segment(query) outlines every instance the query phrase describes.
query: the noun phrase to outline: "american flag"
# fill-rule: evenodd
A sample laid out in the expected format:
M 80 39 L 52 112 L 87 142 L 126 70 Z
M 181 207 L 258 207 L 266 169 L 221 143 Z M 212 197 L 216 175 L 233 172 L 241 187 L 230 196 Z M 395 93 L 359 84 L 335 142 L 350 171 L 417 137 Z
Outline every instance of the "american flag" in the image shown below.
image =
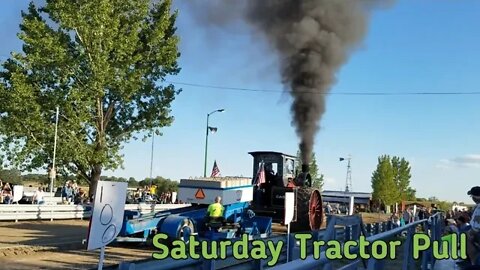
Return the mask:
M 212 170 L 211 177 L 215 177 L 220 176 L 220 171 L 217 165 L 216 161 L 214 161 L 214 165 Z
M 259 169 L 257 173 L 256 178 L 255 184 L 258 186 L 261 184 L 266 182 L 265 177 L 265 175 L 264 162 L 262 161 L 259 167 Z

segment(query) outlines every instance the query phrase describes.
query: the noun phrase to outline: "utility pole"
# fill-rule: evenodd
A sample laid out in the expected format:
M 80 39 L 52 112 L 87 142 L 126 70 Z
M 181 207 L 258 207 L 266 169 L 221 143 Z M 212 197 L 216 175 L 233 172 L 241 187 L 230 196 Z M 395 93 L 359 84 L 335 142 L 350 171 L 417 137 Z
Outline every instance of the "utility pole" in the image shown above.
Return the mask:
M 350 192 L 352 191 L 352 187 L 351 170 L 351 156 L 349 155 L 347 159 L 348 163 L 347 168 L 346 183 L 345 188 L 345 192 Z
M 153 132 L 152 137 L 151 153 L 151 157 L 150 172 L 150 185 L 152 185 L 153 181 L 152 177 L 153 163 L 154 148 L 154 144 L 155 132 Z
M 57 105 L 56 110 L 56 117 L 55 128 L 54 143 L 53 162 L 52 167 L 50 173 L 51 182 L 50 185 L 50 192 L 52 197 L 53 197 L 54 181 L 56 177 L 56 171 L 55 164 L 56 154 L 57 138 L 58 124 L 59 112 L 59 108 Z

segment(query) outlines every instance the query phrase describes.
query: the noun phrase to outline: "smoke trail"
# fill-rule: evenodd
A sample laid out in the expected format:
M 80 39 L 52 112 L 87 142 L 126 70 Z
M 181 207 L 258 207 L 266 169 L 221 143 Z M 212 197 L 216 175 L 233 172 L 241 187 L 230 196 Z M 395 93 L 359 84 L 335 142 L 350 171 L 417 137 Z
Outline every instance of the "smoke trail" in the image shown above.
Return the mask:
M 244 19 L 260 34 L 268 41 L 279 57 L 282 82 L 293 98 L 291 109 L 292 115 L 292 122 L 300 139 L 300 147 L 303 163 L 309 163 L 320 121 L 326 109 L 325 99 L 327 94 L 336 82 L 336 73 L 347 60 L 350 53 L 360 43 L 366 32 L 369 12 L 370 8 L 379 4 L 389 4 L 390 0 L 251 0 L 243 1 L 223 0 L 218 8 L 206 7 L 209 11 L 214 10 L 219 14 L 227 14 L 222 11 L 239 11 L 244 13 Z M 207 19 L 212 24 L 219 21 L 217 16 L 212 16 Z

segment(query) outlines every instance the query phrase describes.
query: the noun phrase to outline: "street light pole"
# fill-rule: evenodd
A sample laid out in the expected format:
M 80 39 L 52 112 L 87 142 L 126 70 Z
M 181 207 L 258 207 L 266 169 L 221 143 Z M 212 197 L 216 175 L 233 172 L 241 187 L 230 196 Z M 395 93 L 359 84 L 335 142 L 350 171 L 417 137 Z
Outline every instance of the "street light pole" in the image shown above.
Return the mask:
M 52 168 L 50 174 L 51 181 L 50 186 L 50 192 L 53 198 L 53 189 L 54 181 L 56 174 L 55 168 L 56 150 L 57 138 L 58 124 L 59 112 L 59 108 L 57 105 L 56 110 L 56 118 L 55 131 L 54 144 L 53 161 Z
M 205 151 L 204 164 L 204 177 L 206 177 L 206 171 L 207 161 L 208 143 L 209 125 L 209 119 L 210 115 L 211 115 L 217 112 L 223 112 L 226 110 L 224 109 L 218 109 L 220 110 L 216 110 L 208 114 L 207 115 L 206 133 Z
M 150 175 L 150 185 L 152 185 L 153 181 L 152 177 L 153 163 L 153 159 L 154 147 L 154 143 L 155 133 L 152 134 L 152 139 L 151 154 L 151 158 Z
M 207 157 L 208 141 L 208 134 L 209 118 L 210 114 L 207 114 L 207 118 L 206 131 L 206 136 L 205 149 L 204 153 L 205 151 L 204 164 L 204 177 L 206 177 L 206 173 Z

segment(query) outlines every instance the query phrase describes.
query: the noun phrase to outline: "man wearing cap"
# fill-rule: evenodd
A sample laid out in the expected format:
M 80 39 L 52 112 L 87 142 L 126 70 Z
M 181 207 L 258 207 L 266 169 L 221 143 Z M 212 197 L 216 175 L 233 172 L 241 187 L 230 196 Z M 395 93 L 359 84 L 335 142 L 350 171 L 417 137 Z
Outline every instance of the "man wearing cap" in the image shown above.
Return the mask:
M 459 232 L 457 225 L 455 220 L 451 219 L 447 219 L 446 222 L 445 233 L 448 234 L 458 234 Z
M 475 186 L 470 189 L 466 194 L 471 196 L 476 205 L 473 212 L 471 219 L 471 229 L 467 233 L 467 253 L 473 265 L 474 265 L 477 260 L 479 254 L 480 238 L 480 186 Z

